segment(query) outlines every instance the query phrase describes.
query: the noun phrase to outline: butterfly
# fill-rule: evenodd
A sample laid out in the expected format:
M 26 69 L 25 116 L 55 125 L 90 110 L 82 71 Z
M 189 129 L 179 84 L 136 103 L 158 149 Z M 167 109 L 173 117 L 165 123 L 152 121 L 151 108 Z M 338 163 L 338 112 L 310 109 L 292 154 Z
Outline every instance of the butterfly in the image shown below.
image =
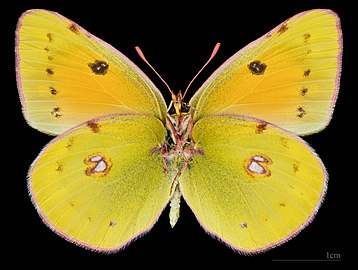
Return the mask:
M 301 231 L 314 217 L 323 200 L 327 187 L 327 172 L 321 160 L 311 147 L 299 137 L 318 132 L 328 126 L 338 94 L 342 56 L 342 35 L 338 16 L 333 11 L 317 9 L 303 12 L 287 20 L 235 54 L 213 73 L 188 102 L 183 102 L 187 92 L 172 95 L 172 102 L 168 107 L 161 93 L 146 75 L 124 55 L 77 24 L 57 13 L 44 10 L 28 10 L 19 19 L 16 34 L 16 65 L 17 83 L 24 115 L 29 125 L 42 132 L 58 136 L 46 145 L 31 166 L 28 176 L 28 186 L 32 201 L 44 223 L 65 239 L 87 249 L 102 252 L 115 252 L 151 229 L 166 206 L 170 205 L 169 221 L 172 228 L 179 219 L 181 197 L 188 204 L 204 230 L 239 253 L 252 254 L 265 251 L 286 242 Z M 137 48 L 140 57 L 149 64 L 141 50 Z M 208 61 L 218 52 L 218 43 Z

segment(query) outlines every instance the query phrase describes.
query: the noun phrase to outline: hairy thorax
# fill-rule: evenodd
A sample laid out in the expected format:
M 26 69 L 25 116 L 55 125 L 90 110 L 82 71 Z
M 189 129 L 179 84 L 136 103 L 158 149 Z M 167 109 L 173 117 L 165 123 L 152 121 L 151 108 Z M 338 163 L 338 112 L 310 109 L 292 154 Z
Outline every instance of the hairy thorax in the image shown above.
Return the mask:
M 167 135 L 165 140 L 161 146 L 153 149 L 152 152 L 158 152 L 162 155 L 163 168 L 170 178 L 172 182 L 170 193 L 171 195 L 170 206 L 171 208 L 169 213 L 171 226 L 174 227 L 179 217 L 180 201 L 181 194 L 180 191 L 180 176 L 182 172 L 190 166 L 191 159 L 196 154 L 204 154 L 203 150 L 197 148 L 192 138 L 192 129 L 193 125 L 192 121 L 192 117 L 190 113 L 183 113 L 179 112 L 171 115 L 167 114 L 166 122 L 167 130 Z

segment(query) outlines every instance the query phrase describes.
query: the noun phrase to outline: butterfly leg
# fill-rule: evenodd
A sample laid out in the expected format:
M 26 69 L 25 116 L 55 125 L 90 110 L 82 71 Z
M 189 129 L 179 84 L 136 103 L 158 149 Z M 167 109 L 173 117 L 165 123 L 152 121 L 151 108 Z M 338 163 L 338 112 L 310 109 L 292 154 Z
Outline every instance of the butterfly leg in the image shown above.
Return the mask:
M 159 147 L 159 146 L 153 148 L 150 152 L 150 154 L 159 153 L 162 155 L 162 159 L 163 167 L 166 173 L 169 173 L 169 169 L 166 162 L 167 157 L 168 159 L 169 153 L 167 146 L 167 142 L 164 142 L 162 146 Z

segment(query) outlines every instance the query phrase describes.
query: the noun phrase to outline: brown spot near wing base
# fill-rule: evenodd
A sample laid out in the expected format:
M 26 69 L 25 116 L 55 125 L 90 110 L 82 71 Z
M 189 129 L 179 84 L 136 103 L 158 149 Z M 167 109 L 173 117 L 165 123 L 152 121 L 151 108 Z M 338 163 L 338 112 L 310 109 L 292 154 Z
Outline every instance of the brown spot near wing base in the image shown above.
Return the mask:
M 280 35 L 286 32 L 289 28 L 288 29 L 287 23 L 283 23 L 278 30 L 278 34 Z
M 265 129 L 266 131 L 267 123 L 263 123 L 259 124 L 256 128 L 255 133 L 258 134 L 262 134 Z
M 286 207 L 286 205 L 287 204 L 283 203 L 278 204 L 282 207 Z
M 80 32 L 77 26 L 73 23 L 68 27 L 69 30 L 78 35 L 80 34 Z
M 100 125 L 97 123 L 93 121 L 89 121 L 88 123 L 87 121 L 87 126 L 91 129 L 93 133 L 99 133 L 100 131 Z

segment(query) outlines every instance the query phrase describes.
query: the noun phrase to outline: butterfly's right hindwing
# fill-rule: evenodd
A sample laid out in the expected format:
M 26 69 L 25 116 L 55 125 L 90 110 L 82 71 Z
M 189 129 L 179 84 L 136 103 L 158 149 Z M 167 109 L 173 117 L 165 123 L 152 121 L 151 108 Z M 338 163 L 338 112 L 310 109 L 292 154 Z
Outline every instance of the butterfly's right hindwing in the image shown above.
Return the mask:
M 193 127 L 193 139 L 196 143 L 196 147 L 201 150 L 201 154 L 193 156 L 189 168 L 182 173 L 180 185 L 183 196 L 205 230 L 222 240 L 236 250 L 245 253 L 252 253 L 261 252 L 280 244 L 290 239 L 306 226 L 313 218 L 324 197 L 327 178 L 325 168 L 320 160 L 306 143 L 298 137 L 263 121 L 248 118 L 229 116 L 212 116 L 201 119 Z

